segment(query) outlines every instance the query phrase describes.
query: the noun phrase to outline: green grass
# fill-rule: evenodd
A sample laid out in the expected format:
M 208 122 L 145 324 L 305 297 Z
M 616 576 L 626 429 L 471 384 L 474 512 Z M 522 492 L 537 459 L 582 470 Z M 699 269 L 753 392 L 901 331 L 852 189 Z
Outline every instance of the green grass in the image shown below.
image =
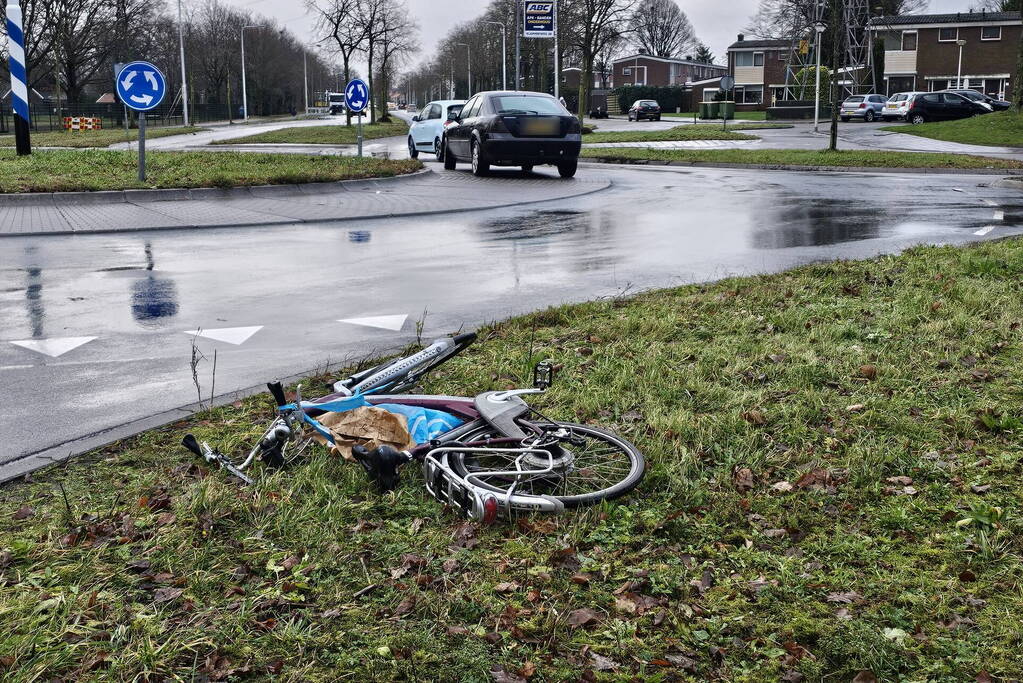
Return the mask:
M 662 130 L 628 131 L 596 132 L 585 136 L 586 144 L 593 143 L 704 140 L 753 140 L 757 137 L 737 131 L 771 128 L 790 128 L 785 124 L 734 124 L 725 129 L 719 124 L 697 124 L 681 126 Z
M 397 493 L 381 497 L 367 488 L 360 470 L 315 447 L 291 470 L 276 475 L 257 470 L 257 485 L 246 489 L 199 464 L 177 444 L 190 431 L 238 457 L 272 413 L 268 396 L 255 397 L 120 443 L 0 489 L 0 666 L 9 680 L 192 680 L 233 676 L 280 680 L 491 680 L 491 671 L 534 673 L 535 681 L 576 681 L 589 669 L 599 680 L 848 681 L 864 670 L 884 681 L 951 681 L 1017 677 L 1023 666 L 1018 617 L 1023 610 L 1023 363 L 1023 241 L 1013 239 L 966 248 L 918 247 L 900 256 L 808 266 L 777 275 L 730 280 L 546 310 L 487 328 L 477 346 L 445 367 L 423 388 L 433 392 L 471 393 L 527 382 L 530 358 L 549 357 L 564 365 L 553 390 L 535 403 L 547 415 L 607 426 L 637 443 L 651 465 L 642 487 L 619 504 L 485 528 L 461 524 L 424 493 L 420 473 L 409 468 Z M 592 609 L 592 623 L 574 628 L 574 611 Z M 325 390 L 327 377 L 306 381 L 306 396 Z
M 78 132 L 62 131 L 56 131 L 40 133 L 31 133 L 31 144 L 35 147 L 99 148 L 122 142 L 136 141 L 138 137 L 138 129 L 132 129 L 126 132 L 122 129 L 105 129 L 98 131 L 82 131 Z M 189 127 L 168 127 L 147 129 L 147 139 L 151 139 L 177 135 L 201 132 L 208 129 L 193 126 Z M 15 147 L 15 139 L 13 135 L 0 136 L 0 147 Z
M 762 111 L 750 111 L 746 112 L 741 111 L 735 112 L 734 117 L 737 120 L 758 121 L 762 121 L 766 120 L 766 112 Z M 666 117 L 670 117 L 687 118 L 691 119 L 694 117 L 694 113 L 690 112 L 691 113 L 663 113 L 662 115 Z
M 1023 114 L 1006 111 L 959 120 L 885 127 L 881 130 L 920 136 L 940 140 L 979 145 L 1019 147 L 1023 147 Z
M 798 166 L 811 168 L 826 167 L 917 168 L 983 169 L 1023 169 L 1023 163 L 1015 160 L 965 155 L 899 152 L 889 151 L 842 151 L 834 152 L 810 150 L 733 149 L 711 150 L 685 150 L 630 148 L 583 148 L 581 157 L 596 158 L 608 161 L 623 162 L 650 160 L 655 161 L 672 161 L 692 163 L 718 163 L 785 166 Z M 593 136 L 587 136 L 586 141 L 590 141 Z
M 375 177 L 388 177 L 418 170 L 422 164 L 412 160 L 388 160 L 372 158 L 336 157 L 225 152 L 151 152 L 147 154 L 147 183 L 137 181 L 137 154 L 129 151 L 69 150 L 42 150 L 21 158 L 11 150 L 0 151 L 0 193 L 31 192 L 116 190 L 139 188 L 179 188 L 224 187 L 333 181 Z
M 289 144 L 355 144 L 357 140 L 357 127 L 354 119 L 352 126 L 344 126 L 342 117 L 338 124 L 319 126 L 291 127 L 244 137 L 217 141 L 212 144 L 243 144 L 256 143 Z M 407 123 L 396 119 L 390 123 L 363 124 L 363 139 L 368 140 L 396 136 L 404 136 L 408 131 Z

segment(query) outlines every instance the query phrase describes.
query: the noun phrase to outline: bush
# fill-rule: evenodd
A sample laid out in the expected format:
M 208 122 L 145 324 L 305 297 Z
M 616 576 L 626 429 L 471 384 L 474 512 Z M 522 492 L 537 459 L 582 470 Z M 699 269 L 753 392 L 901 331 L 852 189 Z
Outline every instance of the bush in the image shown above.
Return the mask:
M 689 111 L 692 94 L 677 86 L 626 86 L 617 88 L 612 91 L 612 96 L 616 97 L 621 111 L 625 112 L 629 109 L 634 101 L 641 99 L 651 99 L 656 100 L 664 111 L 674 111 L 679 107 L 683 111 Z

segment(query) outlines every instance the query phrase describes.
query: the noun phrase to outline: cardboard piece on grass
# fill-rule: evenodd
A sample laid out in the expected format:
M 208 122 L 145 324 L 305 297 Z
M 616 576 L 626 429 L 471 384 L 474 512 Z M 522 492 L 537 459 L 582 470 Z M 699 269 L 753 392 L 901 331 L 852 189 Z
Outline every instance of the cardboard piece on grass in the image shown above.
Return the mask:
M 412 448 L 416 445 L 410 435 L 405 417 L 380 408 L 363 406 L 343 413 L 328 413 L 316 419 L 332 432 L 335 443 L 332 452 L 340 455 L 347 460 L 354 462 L 351 450 L 354 445 L 362 445 L 371 451 L 382 445 L 389 445 L 400 451 Z M 316 434 L 315 439 L 326 446 L 326 439 Z

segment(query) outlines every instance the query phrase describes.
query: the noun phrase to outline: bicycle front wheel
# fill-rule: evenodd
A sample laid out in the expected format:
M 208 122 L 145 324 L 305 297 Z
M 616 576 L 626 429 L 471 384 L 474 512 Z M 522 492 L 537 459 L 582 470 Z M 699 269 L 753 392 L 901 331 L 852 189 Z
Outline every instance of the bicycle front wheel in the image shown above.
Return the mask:
M 557 498 L 567 507 L 582 507 L 621 497 L 636 488 L 643 478 L 645 471 L 645 458 L 635 446 L 613 433 L 593 427 L 564 422 L 534 424 L 543 431 L 565 430 L 569 434 L 552 445 L 539 447 L 550 452 L 554 463 L 554 470 L 547 475 L 524 477 L 515 486 L 515 492 L 532 495 L 548 495 Z M 486 478 L 486 472 L 514 471 L 517 457 L 514 453 L 503 452 L 495 447 L 494 453 L 451 453 L 449 462 L 460 476 L 471 474 L 481 475 L 479 484 L 496 492 L 506 491 L 513 482 L 512 478 Z M 462 436 L 460 442 L 473 443 L 504 437 L 488 425 Z M 534 470 L 550 464 L 550 460 L 541 458 L 530 464 Z

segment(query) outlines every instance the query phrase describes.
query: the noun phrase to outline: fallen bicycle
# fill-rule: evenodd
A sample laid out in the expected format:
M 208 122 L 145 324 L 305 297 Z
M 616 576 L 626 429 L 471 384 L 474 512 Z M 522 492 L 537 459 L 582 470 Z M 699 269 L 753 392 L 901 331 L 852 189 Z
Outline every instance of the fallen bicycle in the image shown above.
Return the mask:
M 645 473 L 644 457 L 633 444 L 610 432 L 590 426 L 551 420 L 529 406 L 520 396 L 544 393 L 553 382 L 553 366 L 546 360 L 535 367 L 533 388 L 486 392 L 473 398 L 398 393 L 415 385 L 424 375 L 467 348 L 477 337 L 472 333 L 440 339 L 418 353 L 363 371 L 335 384 L 333 394 L 314 401 L 302 401 L 300 384 L 295 401 L 288 402 L 280 382 L 267 385 L 277 404 L 277 417 L 240 465 L 190 434 L 182 442 L 188 449 L 251 485 L 249 470 L 257 457 L 270 467 L 281 468 L 287 462 L 290 449 L 308 442 L 307 431 L 332 445 L 336 435 L 316 418 L 369 405 L 406 415 L 416 445 L 403 451 L 384 445 L 371 450 L 355 445 L 351 454 L 383 492 L 396 488 L 401 466 L 414 461 L 421 464 L 428 493 L 470 519 L 491 522 L 499 515 L 533 512 L 554 513 L 624 496 L 639 484 Z

